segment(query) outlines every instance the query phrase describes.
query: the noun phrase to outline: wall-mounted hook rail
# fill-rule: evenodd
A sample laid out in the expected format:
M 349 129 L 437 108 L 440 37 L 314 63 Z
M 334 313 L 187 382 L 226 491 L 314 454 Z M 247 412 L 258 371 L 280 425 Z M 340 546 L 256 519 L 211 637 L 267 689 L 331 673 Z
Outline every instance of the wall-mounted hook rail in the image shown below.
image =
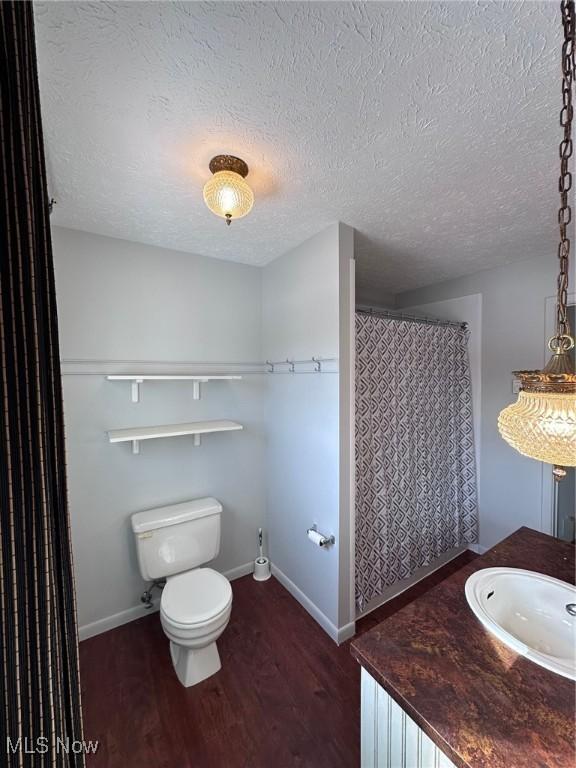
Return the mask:
M 318 356 L 312 356 L 311 358 L 298 360 L 288 358 L 278 361 L 266 360 L 265 362 L 268 367 L 267 372 L 270 373 L 314 373 L 333 372 L 329 370 L 327 372 L 324 364 L 338 363 L 338 358 L 325 358 Z

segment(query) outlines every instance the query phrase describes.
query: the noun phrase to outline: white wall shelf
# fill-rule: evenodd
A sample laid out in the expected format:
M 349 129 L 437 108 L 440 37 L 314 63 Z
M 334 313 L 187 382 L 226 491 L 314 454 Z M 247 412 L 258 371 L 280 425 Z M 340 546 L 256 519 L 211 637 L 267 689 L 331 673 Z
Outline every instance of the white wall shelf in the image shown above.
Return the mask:
M 214 420 L 172 424 L 112 430 L 108 431 L 109 443 L 132 442 L 132 453 L 138 454 L 140 450 L 139 443 L 143 440 L 176 437 L 190 435 L 194 436 L 194 445 L 199 447 L 201 440 L 201 435 L 210 433 L 243 430 L 243 425 L 227 420 Z
M 131 401 L 136 404 L 140 399 L 140 387 L 144 381 L 192 381 L 193 385 L 193 399 L 199 400 L 201 396 L 200 384 L 210 382 L 208 381 L 223 380 L 241 380 L 243 376 L 235 375 L 161 375 L 138 374 L 123 375 L 109 375 L 105 378 L 110 381 L 131 381 Z

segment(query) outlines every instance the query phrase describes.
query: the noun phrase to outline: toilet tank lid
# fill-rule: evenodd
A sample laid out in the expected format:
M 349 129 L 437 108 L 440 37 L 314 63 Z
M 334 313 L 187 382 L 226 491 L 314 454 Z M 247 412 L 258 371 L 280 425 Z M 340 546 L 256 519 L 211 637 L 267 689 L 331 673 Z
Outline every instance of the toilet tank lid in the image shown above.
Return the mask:
M 177 524 L 215 514 L 221 513 L 223 507 L 217 499 L 209 497 L 191 500 L 176 504 L 148 510 L 134 514 L 131 518 L 132 529 L 134 533 L 141 533 Z

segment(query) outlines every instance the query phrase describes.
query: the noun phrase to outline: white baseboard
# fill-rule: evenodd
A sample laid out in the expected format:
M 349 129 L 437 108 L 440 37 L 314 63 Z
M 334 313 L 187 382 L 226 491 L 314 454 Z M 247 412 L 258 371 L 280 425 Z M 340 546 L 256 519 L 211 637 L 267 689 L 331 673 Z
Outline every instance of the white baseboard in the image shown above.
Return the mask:
M 355 634 L 355 623 L 352 622 L 338 629 L 313 602 L 276 566 L 272 563 L 271 568 L 272 574 L 305 609 L 337 644 L 340 644 L 351 637 Z
M 147 608 L 143 605 L 135 606 L 110 616 L 79 627 L 79 640 L 82 641 L 156 612 L 159 610 L 160 597 L 155 597 L 152 608 Z M 254 562 L 249 562 L 223 573 L 230 582 L 253 572 Z
M 337 644 L 339 645 L 348 640 L 352 638 L 356 633 L 356 626 L 355 622 L 351 622 L 338 629 L 337 640 Z
M 254 569 L 254 561 L 249 562 L 227 571 L 225 571 L 223 575 L 230 581 L 234 580 L 253 573 Z
M 143 617 L 159 610 L 159 600 L 157 597 L 153 602 L 153 607 L 147 609 L 144 605 L 135 606 L 115 614 L 93 622 L 79 627 L 79 640 L 82 641 Z

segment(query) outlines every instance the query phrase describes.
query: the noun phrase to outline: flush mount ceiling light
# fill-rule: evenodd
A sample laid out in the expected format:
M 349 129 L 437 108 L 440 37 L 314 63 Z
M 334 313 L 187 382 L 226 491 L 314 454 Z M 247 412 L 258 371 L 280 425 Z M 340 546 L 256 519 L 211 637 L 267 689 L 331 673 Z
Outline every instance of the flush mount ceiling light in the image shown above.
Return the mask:
M 575 342 L 570 330 L 567 312 L 570 241 L 566 230 L 571 221 L 571 208 L 567 199 L 572 185 L 572 176 L 567 166 L 573 150 L 572 133 L 572 121 L 573 115 L 572 94 L 576 78 L 575 59 L 575 0 L 562 0 L 561 8 L 564 37 L 562 49 L 562 109 L 560 115 L 560 123 L 563 129 L 563 138 L 560 144 L 560 171 L 559 186 L 561 202 L 558 218 L 560 229 L 560 241 L 558 250 L 559 272 L 557 286 L 556 331 L 548 343 L 553 356 L 543 370 L 515 371 L 514 375 L 521 381 L 521 388 L 517 402 L 507 407 L 500 413 L 498 424 L 501 435 L 509 444 L 522 454 L 554 465 L 554 477 L 560 480 L 566 473 L 565 466 L 576 466 L 576 375 L 571 355 Z
M 239 158 L 229 155 L 217 155 L 210 161 L 209 168 L 213 175 L 204 187 L 203 193 L 205 203 L 212 212 L 226 220 L 227 225 L 231 224 L 232 219 L 240 218 L 249 213 L 253 206 L 254 200 L 253 192 L 245 180 L 248 173 L 248 165 Z

